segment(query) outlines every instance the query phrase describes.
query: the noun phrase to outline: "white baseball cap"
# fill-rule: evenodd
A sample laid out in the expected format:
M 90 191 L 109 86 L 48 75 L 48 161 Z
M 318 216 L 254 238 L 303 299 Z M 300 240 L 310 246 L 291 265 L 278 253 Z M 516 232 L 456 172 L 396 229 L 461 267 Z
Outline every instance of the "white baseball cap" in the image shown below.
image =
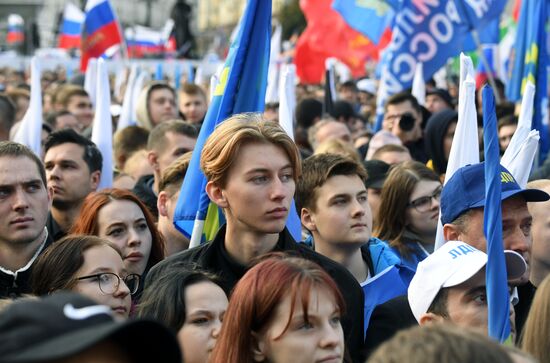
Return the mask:
M 456 286 L 470 279 L 487 264 L 487 254 L 461 241 L 449 241 L 444 244 L 432 254 L 418 264 L 416 272 L 408 288 L 408 301 L 414 316 L 418 322 L 421 316 L 426 313 L 439 291 L 443 288 Z M 505 255 L 508 281 L 520 278 L 527 271 L 527 264 L 521 255 L 515 251 L 505 250 Z

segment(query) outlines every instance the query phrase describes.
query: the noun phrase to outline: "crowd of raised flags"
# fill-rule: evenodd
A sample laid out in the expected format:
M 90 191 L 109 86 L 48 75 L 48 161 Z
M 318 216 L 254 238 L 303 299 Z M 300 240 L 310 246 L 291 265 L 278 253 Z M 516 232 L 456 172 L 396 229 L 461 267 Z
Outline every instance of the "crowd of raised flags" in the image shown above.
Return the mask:
M 479 162 L 475 96 L 476 86 L 502 74 L 499 62 L 499 42 L 515 52 L 508 69 L 511 76 L 505 80 L 507 99 L 516 102 L 522 99 L 518 128 L 501 162 L 524 188 L 537 153 L 541 162 L 549 151 L 547 111 L 548 107 L 548 51 L 547 46 L 548 2 L 523 0 L 520 6 L 517 28 L 500 39 L 499 24 L 506 2 L 494 0 L 476 8 L 471 2 L 461 0 L 436 2 L 400 1 L 357 2 L 340 0 L 300 0 L 308 24 L 298 41 L 293 65 L 280 62 L 282 28 L 278 24 L 272 34 L 271 1 L 249 0 L 237 32 L 222 69 L 214 77 L 210 104 L 181 191 L 174 222 L 181 231 L 192 238 L 191 247 L 211 238 L 224 217 L 210 202 L 205 192 L 206 180 L 199 167 L 200 154 L 205 141 L 217 125 L 233 114 L 263 111 L 265 102 L 279 102 L 279 121 L 293 138 L 293 113 L 296 102 L 295 88 L 297 80 L 304 83 L 319 83 L 325 78 L 329 100 L 334 94 L 334 58 L 348 66 L 354 78 L 365 76 L 365 64 L 369 58 L 380 59 L 379 112 L 390 95 L 409 88 L 423 105 L 425 94 L 425 83 L 453 57 L 460 56 L 458 122 L 449 158 L 445 182 L 461 167 Z M 172 24 L 159 31 L 139 26 L 122 30 L 108 0 L 88 0 L 84 12 L 69 2 L 65 8 L 58 44 L 60 48 L 81 48 L 81 70 L 86 72 L 86 88 L 95 107 L 92 138 L 103 154 L 102 188 L 112 186 L 112 126 L 110 112 L 111 101 L 107 69 L 102 57 L 113 47 L 121 47 L 131 58 L 169 50 Z M 489 335 L 504 342 L 510 335 L 508 293 L 502 245 L 500 209 L 500 172 L 494 96 L 490 87 L 483 88 L 483 106 L 486 189 L 487 201 L 484 228 L 488 243 L 487 281 L 489 304 Z M 40 61 L 36 58 L 31 61 L 31 90 L 30 105 L 15 139 L 39 154 L 42 118 L 40 84 Z M 134 124 L 137 96 L 151 75 L 134 64 L 130 68 L 118 129 Z M 23 41 L 23 19 L 12 14 L 8 20 L 7 42 L 13 44 Z M 296 240 L 301 240 L 301 225 L 294 208 L 289 215 L 288 227 Z M 476 76 L 472 60 L 461 52 L 473 49 L 480 51 Z M 164 79 L 162 63 L 158 64 L 155 78 Z M 174 75 L 176 86 L 183 70 L 178 67 Z M 439 245 L 444 241 L 439 227 L 437 241 Z M 324 103 L 329 108 L 331 99 Z

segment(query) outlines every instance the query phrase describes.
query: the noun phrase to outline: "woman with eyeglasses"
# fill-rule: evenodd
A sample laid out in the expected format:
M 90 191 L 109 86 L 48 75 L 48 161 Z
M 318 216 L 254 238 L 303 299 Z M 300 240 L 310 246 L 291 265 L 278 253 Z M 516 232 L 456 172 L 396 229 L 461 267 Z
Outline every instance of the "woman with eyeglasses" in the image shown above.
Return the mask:
M 375 229 L 373 235 L 388 242 L 394 251 L 401 259 L 403 264 L 415 271 L 417 264 L 433 252 L 439 214 L 439 203 L 442 185 L 437 175 L 423 164 L 415 161 L 409 161 L 396 165 L 391 168 L 387 178 L 384 183 L 382 189 L 380 206 L 377 218 L 378 224 Z
M 78 235 L 70 235 L 51 245 L 38 257 L 33 266 L 31 277 L 31 284 L 32 292 L 37 295 L 47 295 L 60 290 L 68 290 L 80 293 L 102 304 L 110 307 L 117 318 L 126 319 L 129 315 L 131 308 L 131 295 L 138 291 L 140 279 L 139 275 L 128 272 L 123 262 L 122 254 L 118 247 L 110 242 L 94 236 Z
M 142 276 L 142 281 L 150 268 L 164 258 L 164 242 L 155 225 L 154 218 L 144 204 L 132 192 L 121 189 L 104 189 L 98 192 L 91 193 L 84 201 L 80 214 L 71 231 L 72 234 L 85 234 L 98 236 L 115 244 L 122 252 L 125 267 L 128 272 L 137 274 Z

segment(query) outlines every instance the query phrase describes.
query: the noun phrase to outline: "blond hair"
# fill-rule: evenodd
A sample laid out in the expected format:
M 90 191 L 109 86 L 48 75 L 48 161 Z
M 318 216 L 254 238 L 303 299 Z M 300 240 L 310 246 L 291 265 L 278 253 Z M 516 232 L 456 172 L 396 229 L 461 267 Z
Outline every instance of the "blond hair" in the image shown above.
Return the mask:
M 272 144 L 282 148 L 286 153 L 290 161 L 293 171 L 293 177 L 295 182 L 301 173 L 301 164 L 298 150 L 293 141 L 277 123 L 264 120 L 260 114 L 248 113 L 244 113 L 232 116 L 219 125 L 208 138 L 206 141 L 201 154 L 200 165 L 207 179 L 212 182 L 221 187 L 225 186 L 227 180 L 228 172 L 236 159 L 241 147 L 246 144 L 257 143 Z
M 541 362 L 550 362 L 550 344 L 548 344 L 548 331 L 550 331 L 550 276 L 547 276 L 541 283 L 536 292 L 526 321 L 522 332 L 521 341 L 521 348 L 532 355 Z
M 363 163 L 358 152 L 351 144 L 340 139 L 331 139 L 323 142 L 316 148 L 314 154 L 336 154 L 344 156 L 350 158 L 359 163 Z

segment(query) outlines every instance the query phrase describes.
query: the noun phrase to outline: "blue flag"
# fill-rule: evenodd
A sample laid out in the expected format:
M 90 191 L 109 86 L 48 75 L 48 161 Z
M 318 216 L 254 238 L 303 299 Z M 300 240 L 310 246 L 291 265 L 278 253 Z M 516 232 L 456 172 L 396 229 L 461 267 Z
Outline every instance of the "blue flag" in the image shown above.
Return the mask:
M 187 236 L 191 236 L 195 220 L 206 221 L 204 226 L 203 235 L 205 240 L 211 240 L 222 221 L 223 215 L 214 204 L 211 204 L 205 189 L 207 180 L 200 168 L 200 155 L 206 140 L 218 124 L 234 114 L 246 112 L 262 112 L 264 108 L 270 50 L 271 30 L 271 0 L 249 0 L 240 23 L 238 34 L 231 46 L 217 85 L 215 86 L 212 99 L 199 134 L 186 176 L 184 180 L 174 214 L 174 225 Z M 289 220 L 298 220 L 297 214 L 290 213 Z M 290 231 L 299 240 L 299 232 L 297 237 L 295 229 Z
M 514 51 L 515 49 L 511 78 L 506 87 L 506 96 L 511 101 L 518 101 L 523 93 L 526 82 L 530 80 L 536 87 L 532 128 L 540 132 L 540 161 L 544 160 L 550 148 L 547 125 L 543 123 L 543 116 L 547 102 L 547 67 L 548 63 L 546 23 L 548 16 L 548 10 L 547 1 L 522 1 Z
M 499 145 L 497 130 L 497 122 L 493 90 L 486 85 L 482 91 L 482 100 L 484 131 L 485 179 L 485 192 L 486 200 L 484 212 L 484 233 L 486 237 L 488 261 L 486 267 L 486 279 L 488 306 L 488 328 L 489 336 L 501 342 L 506 341 L 510 336 L 509 296 L 505 260 L 502 237 L 501 192 L 501 175 Z
M 395 13 L 390 6 L 386 2 L 378 0 L 363 1 L 349 0 L 334 0 L 331 7 L 340 14 L 349 26 L 361 33 L 370 39 L 374 43 L 377 45 L 385 29 L 390 25 Z
M 402 5 L 395 18 L 392 34 L 392 40 L 387 50 L 391 53 L 382 71 L 382 81 L 387 96 L 391 95 L 411 87 L 417 62 L 423 62 L 423 80 L 427 80 L 446 63 L 449 58 L 457 55 L 463 48 L 465 37 L 471 29 L 484 26 L 499 15 L 505 2 L 493 0 L 478 3 L 461 0 L 434 2 L 407 0 L 403 0 Z

